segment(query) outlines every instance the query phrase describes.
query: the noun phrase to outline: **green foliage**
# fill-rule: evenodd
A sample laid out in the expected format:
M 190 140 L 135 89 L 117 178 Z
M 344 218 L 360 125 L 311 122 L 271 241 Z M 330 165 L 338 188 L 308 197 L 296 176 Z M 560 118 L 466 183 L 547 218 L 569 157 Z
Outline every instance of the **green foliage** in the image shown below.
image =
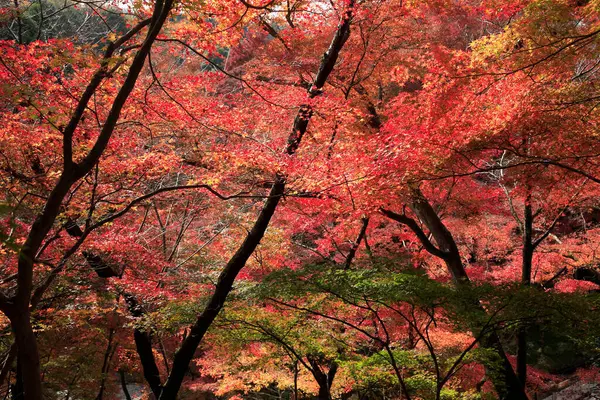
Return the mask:
M 191 325 L 195 320 L 198 313 L 202 310 L 203 306 L 201 302 L 190 300 L 180 300 L 169 302 L 155 311 L 150 313 L 145 314 L 143 318 L 136 320 L 136 326 L 143 330 L 157 330 L 165 332 L 174 333 L 183 327 Z
M 250 296 L 250 301 L 274 299 L 294 305 L 301 309 L 336 316 L 336 308 L 350 314 L 347 307 L 361 308 L 364 313 L 366 307 L 399 308 L 401 304 L 407 304 L 435 316 L 437 324 L 445 324 L 456 332 L 482 332 L 480 339 L 493 331 L 499 333 L 510 346 L 517 331 L 523 327 L 537 333 L 531 337 L 531 351 L 540 353 L 532 358 L 532 363 L 541 362 L 540 366 L 549 366 L 547 359 L 558 357 L 557 365 L 572 364 L 583 359 L 593 359 L 598 353 L 598 341 L 595 334 L 600 328 L 600 319 L 597 315 L 599 296 L 594 293 L 562 293 L 514 284 L 499 285 L 488 283 L 465 285 L 461 287 L 432 280 L 422 272 L 389 260 L 356 270 L 343 270 L 327 264 L 309 265 L 297 270 L 279 270 L 267 277 Z M 364 358 L 353 358 L 348 365 L 362 388 L 373 387 L 377 382 L 387 386 L 396 379 L 391 374 L 389 357 L 381 351 Z M 431 383 L 433 367 L 431 355 L 402 350 L 394 350 L 398 364 L 411 371 L 406 383 L 418 390 L 433 391 Z M 466 343 L 454 343 L 454 347 L 436 348 L 439 365 L 446 370 L 456 363 L 475 361 L 490 363 L 501 363 L 495 352 L 476 346 L 466 354 L 461 354 Z M 450 389 L 444 396 L 455 398 L 453 393 Z

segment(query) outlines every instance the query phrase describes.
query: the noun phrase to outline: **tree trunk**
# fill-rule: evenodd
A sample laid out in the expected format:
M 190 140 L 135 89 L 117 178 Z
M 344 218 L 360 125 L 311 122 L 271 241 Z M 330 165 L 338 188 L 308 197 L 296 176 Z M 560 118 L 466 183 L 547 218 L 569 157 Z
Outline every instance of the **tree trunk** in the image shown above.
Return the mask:
M 15 378 L 15 384 L 10 387 L 11 396 L 12 400 L 24 400 L 24 386 L 22 374 L 22 370 L 21 363 L 17 360 Z
M 176 397 L 195 352 L 208 329 L 220 311 L 232 287 L 236 277 L 258 245 L 264 234 L 279 202 L 284 192 L 285 185 L 283 177 L 278 176 L 260 213 L 253 227 L 240 247 L 227 264 L 219 277 L 215 290 L 203 312 L 199 316 L 196 322 L 190 329 L 189 334 L 175 354 L 172 369 L 168 379 L 164 386 L 160 396 L 160 400 L 174 400 Z
M 298 378 L 299 372 L 298 365 L 298 361 L 296 360 L 294 364 L 294 400 L 299 400 L 298 397 Z
M 17 361 L 17 387 L 22 383 L 23 393 L 23 398 L 27 400 L 34 399 L 43 399 L 39 355 L 37 343 L 31 324 L 29 312 L 22 313 L 17 313 L 9 315 L 15 338 L 15 342 L 18 350 Z
M 328 386 L 326 381 L 324 382 L 319 382 L 319 386 L 318 399 L 321 400 L 331 400 L 330 388 Z
M 34 259 L 44 240 L 54 224 L 63 201 L 73 184 L 88 174 L 96 164 L 106 149 L 120 116 L 123 106 L 134 88 L 147 56 L 173 5 L 173 0 L 157 0 L 146 38 L 135 55 L 124 82 L 116 96 L 96 141 L 87 155 L 77 164 L 73 162 L 72 136 L 77 127 L 90 100 L 103 80 L 108 67 L 108 61 L 117 47 L 124 43 L 149 23 L 139 24 L 119 40 L 109 45 L 106 54 L 110 56 L 105 58 L 81 97 L 68 125 L 63 132 L 63 156 L 64 168 L 62 174 L 50 193 L 42 211 L 36 218 L 19 253 L 18 262 L 17 287 L 15 296 L 9 300 L 2 297 L 0 307 L 11 321 L 19 354 L 18 356 L 22 366 L 25 400 L 43 400 L 40 370 L 39 353 L 30 320 L 30 304 L 33 282 Z
M 346 258 L 344 265 L 344 269 L 349 269 L 355 256 L 358 249 L 361 243 L 365 237 L 369 221 L 370 218 L 365 217 L 361 218 L 361 228 L 358 235 L 356 239 L 353 243 L 351 248 Z
M 520 384 L 524 389 L 526 385 L 527 373 L 527 333 L 525 327 L 520 327 L 517 333 L 517 374 Z
M 535 248 L 533 242 L 533 216 L 531 204 L 531 195 L 528 194 L 525 205 L 522 238 L 523 236 L 522 272 L 521 281 L 524 286 L 528 286 L 531 284 L 532 264 L 533 256 Z M 517 375 L 522 387 L 525 388 L 526 384 L 527 376 L 527 331 L 525 326 L 520 326 L 517 333 Z
M 424 244 L 429 252 L 443 259 L 457 287 L 470 284 L 468 276 L 464 268 L 457 245 L 452 235 L 443 223 L 435 210 L 417 187 L 412 187 L 413 201 L 410 207 L 428 229 L 439 247 L 438 249 L 431 243 L 413 220 L 405 216 L 399 215 L 389 211 L 381 210 L 385 215 L 410 227 Z M 485 366 L 487 374 L 494 385 L 500 399 L 505 400 L 527 400 L 527 397 L 512 367 L 504 350 L 499 337 L 495 331 L 481 338 L 482 346 L 494 351 L 498 358 L 497 362 L 488 362 Z M 474 300 L 474 307 L 484 314 L 486 312 L 478 300 Z M 479 336 L 478 332 L 474 329 L 473 335 Z
M 116 346 L 113 347 L 113 340 L 115 332 L 115 328 L 110 328 L 108 342 L 106 350 L 104 356 L 103 363 L 101 371 L 102 374 L 100 386 L 98 394 L 95 400 L 103 400 L 104 393 L 106 385 L 106 381 L 109 369 L 110 369 L 110 362 L 113 354 L 116 349 Z
M 158 399 L 162 390 L 162 385 L 159 372 L 154 355 L 152 344 L 152 336 L 150 332 L 134 328 L 134 340 L 142 368 L 144 377 L 155 397 Z M 119 275 L 107 264 L 103 258 L 91 252 L 82 252 L 89 266 L 100 278 L 119 277 Z M 129 293 L 121 292 L 124 298 L 129 312 L 136 319 L 144 316 L 145 312 L 135 296 Z M 68 223 L 67 231 L 71 236 L 80 237 L 83 233 L 77 224 L 72 221 Z M 115 331 L 111 330 L 109 342 L 109 346 L 105 355 L 105 367 L 107 359 L 106 356 L 111 348 L 112 336 Z M 103 377 L 100 391 L 96 400 L 101 400 L 104 389 L 104 381 L 105 377 Z M 123 266 L 120 270 L 124 270 Z M 103 366 L 103 373 L 105 368 Z
M 134 328 L 134 340 L 136 348 L 142 367 L 144 377 L 157 400 L 160 396 L 162 391 L 162 385 L 159 370 L 156 363 L 152 346 L 152 338 L 149 332 Z M 133 317 L 138 318 L 144 315 L 144 311 L 138 301 L 132 294 L 124 293 L 123 295 L 128 307 L 128 310 Z
M 215 289 L 203 312 L 199 315 L 189 334 L 175 354 L 172 369 L 160 395 L 160 400 L 175 400 L 191 361 L 198 347 L 207 331 L 218 314 L 232 289 L 235 279 L 260 242 L 281 199 L 285 193 L 286 179 L 283 175 L 277 174 L 268 196 L 252 228 L 239 248 L 226 265 L 220 275 Z M 338 58 L 339 53 L 348 38 L 350 31 L 350 24 L 355 0 L 350 0 L 347 9 L 343 14 L 329 48 L 323 57 L 313 84 L 309 90 L 309 97 L 314 97 L 320 94 L 322 89 Z M 312 116 L 312 108 L 308 105 L 303 105 L 299 109 L 294 121 L 292 129 L 289 135 L 284 153 L 290 156 L 295 154 L 307 129 L 310 120 Z
M 144 377 L 157 400 L 160 397 L 162 390 L 160 375 L 154 356 L 150 334 L 139 330 L 140 329 L 134 329 L 134 339 L 138 355 L 139 355 Z
M 331 400 L 331 388 L 338 369 L 338 365 L 335 361 L 330 363 L 329 369 L 327 373 L 323 372 L 316 359 L 312 357 L 307 357 L 308 360 L 311 367 L 311 372 L 319 386 L 318 397 L 319 400 Z
M 125 373 L 121 368 L 119 371 L 121 386 L 123 393 L 126 399 L 127 400 L 132 400 L 129 392 L 127 388 L 127 385 L 125 377 Z
M 524 285 L 528 286 L 531 282 L 532 264 L 534 250 L 533 239 L 533 216 L 529 196 L 527 197 L 525 208 L 523 226 L 524 233 L 522 231 L 523 240 L 522 273 L 521 280 Z

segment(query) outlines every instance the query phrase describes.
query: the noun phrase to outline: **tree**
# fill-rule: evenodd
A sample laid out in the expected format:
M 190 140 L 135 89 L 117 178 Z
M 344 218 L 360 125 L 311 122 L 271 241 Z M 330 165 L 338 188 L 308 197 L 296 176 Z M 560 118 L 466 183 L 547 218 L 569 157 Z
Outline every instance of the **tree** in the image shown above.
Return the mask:
M 231 0 L 148 4 L 20 2 L 2 8 L 1 85 L 0 175 L 3 191 L 0 218 L 3 308 L 9 318 L 0 321 L 1 384 L 13 395 L 42 396 L 111 397 L 129 383 L 143 383 L 156 398 L 197 397 L 203 389 L 241 396 L 299 396 L 313 392 L 324 398 L 360 396 L 457 397 L 496 390 L 498 396 L 520 398 L 550 389 L 559 372 L 594 368 L 596 347 L 583 328 L 595 329 L 591 313 L 599 280 L 595 245 L 598 235 L 596 139 L 597 8 L 595 2 L 545 1 L 319 1 L 261 1 Z M 246 339 L 238 348 L 256 373 L 235 369 L 226 352 L 236 332 Z M 273 276 L 283 276 L 290 293 L 277 297 L 277 284 L 258 301 L 250 293 Z M 406 283 L 422 290 L 426 298 L 406 297 Z M 567 307 L 579 310 L 580 318 L 564 318 Z M 319 287 L 312 287 L 304 274 L 309 270 Z M 25 367 L 39 362 L 41 372 Z M 331 341 L 318 342 L 321 332 Z M 301 314 L 307 324 L 294 323 Z
M 61 204 L 73 185 L 92 170 L 105 150 L 113 133 L 125 101 L 133 89 L 151 47 L 171 9 L 172 4 L 168 2 L 155 4 L 151 19 L 140 23 L 115 42 L 109 44 L 99 68 L 89 82 L 86 91 L 82 94 L 67 126 L 59 130 L 63 137 L 63 170 L 45 202 L 43 210 L 37 215 L 18 254 L 18 263 L 15 294 L 9 297 L 4 294 L 0 300 L 0 308 L 10 320 L 18 350 L 18 358 L 27 400 L 41 398 L 42 394 L 38 353 L 35 336 L 30 321 L 30 303 L 33 290 L 33 277 L 34 261 L 59 213 Z M 77 161 L 73 160 L 73 136 L 80 122 L 88 103 L 109 70 L 109 61 L 116 50 L 143 29 L 146 25 L 150 27 L 141 46 L 135 55 L 128 71 L 127 76 L 116 97 L 94 144 L 90 151 Z M 5 66 L 5 74 L 18 81 L 21 77 Z

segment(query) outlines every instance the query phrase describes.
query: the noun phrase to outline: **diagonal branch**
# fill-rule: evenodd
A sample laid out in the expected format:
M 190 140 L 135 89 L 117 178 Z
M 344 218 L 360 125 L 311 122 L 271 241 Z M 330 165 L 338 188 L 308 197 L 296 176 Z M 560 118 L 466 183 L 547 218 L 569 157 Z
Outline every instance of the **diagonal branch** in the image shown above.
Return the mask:
M 405 215 L 399 214 L 387 209 L 381 208 L 380 211 L 383 215 L 406 226 L 413 231 L 420 241 L 426 250 L 430 253 L 440 258 L 445 259 L 447 258 L 449 254 L 443 251 L 438 248 L 430 241 L 428 237 L 415 220 Z

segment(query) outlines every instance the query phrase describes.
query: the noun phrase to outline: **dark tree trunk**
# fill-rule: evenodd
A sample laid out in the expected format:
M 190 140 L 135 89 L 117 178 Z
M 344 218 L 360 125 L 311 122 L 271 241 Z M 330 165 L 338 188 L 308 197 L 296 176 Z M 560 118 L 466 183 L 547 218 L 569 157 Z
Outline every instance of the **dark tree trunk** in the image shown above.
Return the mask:
M 319 386 L 318 397 L 319 400 L 331 400 L 330 388 L 327 385 L 327 381 L 322 381 L 324 382 L 319 382 Z
M 524 211 L 524 216 L 522 238 L 523 238 L 522 271 L 521 281 L 524 286 L 528 286 L 531 284 L 532 264 L 535 248 L 533 240 L 533 216 L 531 202 L 531 196 L 527 195 Z M 527 330 L 525 326 L 520 326 L 517 333 L 517 376 L 523 388 L 526 386 L 527 374 L 527 348 L 528 344 L 527 335 Z
M 297 359 L 294 364 L 294 400 L 298 400 L 298 377 L 299 373 L 298 362 Z
M 19 315 L 10 315 L 10 319 L 14 334 L 17 347 L 17 353 L 16 383 L 13 392 L 13 398 L 16 394 L 18 400 L 25 399 L 29 400 L 39 395 L 38 399 L 42 399 L 40 364 L 36 339 L 31 324 L 29 311 Z M 33 388 L 29 387 L 29 382 L 33 382 Z
M 152 338 L 150 332 L 136 328 L 134 330 L 134 339 L 137 353 L 139 355 L 144 377 L 157 400 L 160 396 L 162 391 L 162 385 L 159 370 L 156 363 L 152 346 Z M 144 311 L 138 301 L 133 295 L 125 293 L 124 295 L 129 311 L 133 317 L 138 318 L 144 315 Z
M 517 374 L 519 381 L 524 389 L 526 385 L 527 373 L 527 332 L 524 327 L 520 327 L 517 333 Z
M 464 268 L 458 248 L 452 235 L 431 205 L 418 188 L 413 188 L 413 201 L 411 208 L 418 217 L 429 230 L 440 250 L 444 253 L 443 258 L 452 277 L 455 283 L 460 284 L 469 282 L 468 276 Z
M 227 264 L 219 277 L 215 290 L 206 307 L 190 330 L 189 334 L 175 354 L 171 372 L 167 381 L 164 386 L 160 396 L 160 400 L 175 400 L 190 363 L 203 337 L 223 306 L 226 299 L 233 286 L 234 280 L 258 245 L 283 194 L 285 186 L 284 179 L 278 176 L 270 192 L 269 197 L 259 215 L 255 224 L 238 250 Z
M 155 397 L 158 399 L 162 392 L 162 388 L 159 370 L 158 370 L 152 349 L 152 344 L 150 335 L 135 328 L 134 333 L 134 340 L 136 345 L 136 349 L 142 365 L 144 377 Z
M 369 221 L 369 218 L 363 217 L 361 220 L 362 224 L 359 233 L 350 250 L 346 258 L 344 265 L 344 269 L 349 269 L 355 256 L 358 249 L 361 243 L 365 237 Z
M 23 400 L 25 395 L 24 394 L 24 385 L 22 371 L 22 365 L 17 356 L 17 361 L 15 379 L 15 383 L 11 387 L 11 396 L 12 400 Z
M 162 390 L 162 385 L 159 370 L 154 355 L 152 344 L 152 336 L 150 332 L 138 328 L 134 328 L 134 340 L 142 368 L 144 377 L 156 399 L 158 399 Z M 88 264 L 96 273 L 100 278 L 119 277 L 120 275 L 114 272 L 108 265 L 103 258 L 90 252 L 83 252 L 85 258 Z M 134 295 L 123 292 L 122 294 L 126 302 L 129 313 L 136 319 L 142 317 L 145 313 L 143 308 Z M 73 221 L 67 223 L 67 232 L 72 236 L 76 237 L 81 236 L 82 232 L 78 225 Z M 104 374 L 107 361 L 107 357 L 110 352 L 113 332 L 111 329 L 111 334 L 109 340 L 109 346 L 105 354 L 105 359 L 103 369 Z M 103 395 L 104 389 L 105 378 L 103 375 L 100 391 L 96 400 L 101 400 Z M 107 274 L 107 269 L 112 272 Z
M 533 217 L 531 205 L 528 197 L 525 207 L 522 237 L 523 235 L 523 249 L 522 272 L 521 280 L 523 284 L 527 286 L 531 284 L 532 264 L 533 256 L 535 248 L 533 242 Z
M 459 287 L 470 283 L 468 276 L 464 268 L 457 245 L 452 235 L 441 220 L 434 209 L 418 188 L 412 187 L 413 201 L 410 207 L 428 229 L 439 247 L 434 246 L 415 221 L 408 217 L 385 210 L 381 211 L 388 217 L 406 225 L 414 231 L 429 252 L 443 259 L 455 283 Z M 499 362 L 490 362 L 485 365 L 486 371 L 496 390 L 500 399 L 505 400 L 527 400 L 527 397 L 518 378 L 513 369 L 504 350 L 499 337 L 496 332 L 482 336 L 481 343 L 483 347 L 493 350 L 497 357 Z M 485 312 L 479 301 L 474 299 L 474 307 L 484 314 Z M 473 333 L 477 338 L 479 334 L 478 328 Z
M 281 199 L 285 193 L 286 179 L 283 175 L 277 174 L 268 196 L 252 228 L 239 248 L 226 265 L 219 276 L 215 290 L 204 310 L 190 329 L 189 334 L 175 354 L 172 369 L 160 395 L 160 400 L 175 400 L 187 371 L 197 349 L 207 331 L 218 314 L 232 289 L 234 281 L 260 242 Z M 350 0 L 349 4 L 340 21 L 333 39 L 327 51 L 323 57 L 313 84 L 309 90 L 309 96 L 314 97 L 321 93 L 323 87 L 337 60 L 338 56 L 350 33 L 350 24 L 355 0 Z M 307 105 L 300 107 L 293 124 L 284 153 L 290 156 L 295 154 L 307 129 L 312 113 L 312 108 Z
M 108 342 L 106 350 L 104 356 L 103 363 L 101 371 L 102 374 L 100 386 L 98 394 L 95 400 L 102 400 L 103 398 L 106 385 L 106 381 L 110 367 L 110 362 L 114 353 L 117 345 L 113 346 L 113 341 L 115 332 L 115 328 L 110 328 Z
M 309 362 L 311 369 L 310 371 L 318 384 L 319 388 L 318 395 L 318 400 L 331 400 L 331 388 L 338 369 L 338 364 L 335 362 L 330 362 L 329 369 L 326 374 L 321 368 L 316 358 L 308 356 L 307 358 Z
M 134 340 L 142 368 L 145 379 L 154 395 L 158 399 L 162 390 L 162 385 L 159 372 L 154 355 L 152 344 L 152 336 L 150 332 L 134 328 Z M 82 252 L 88 264 L 100 278 L 119 277 L 121 276 L 115 272 L 108 265 L 103 258 L 90 252 Z M 134 295 L 127 293 L 122 293 L 127 305 L 129 313 L 135 318 L 139 318 L 143 316 L 145 312 Z M 77 237 L 82 235 L 83 233 L 77 224 L 73 221 L 69 221 L 66 226 L 67 232 L 72 236 Z M 111 347 L 112 336 L 114 332 L 111 329 L 111 334 L 103 368 L 104 373 L 108 355 Z M 101 400 L 103 395 L 105 379 L 103 378 L 97 400 Z M 110 270 L 110 274 L 105 272 Z
M 126 399 L 127 400 L 132 400 L 129 391 L 128 393 L 127 385 L 125 377 L 125 373 L 123 370 L 119 370 L 119 371 L 121 386 L 123 393 Z
M 111 138 L 125 103 L 133 89 L 144 66 L 146 58 L 173 5 L 173 0 L 157 0 L 151 20 L 139 24 L 118 40 L 109 44 L 100 67 L 90 81 L 78 103 L 68 124 L 63 131 L 63 172 L 48 197 L 41 213 L 37 216 L 19 253 L 18 260 L 17 288 L 15 294 L 11 299 L 1 298 L 0 308 L 10 319 L 19 353 L 18 358 L 22 366 L 22 372 L 25 400 L 43 400 L 39 355 L 36 339 L 32 329 L 30 318 L 30 303 L 33 286 L 34 259 L 44 240 L 54 224 L 59 213 L 63 200 L 75 182 L 87 175 L 97 163 L 104 152 Z M 72 141 L 73 135 L 91 99 L 102 82 L 108 71 L 109 62 L 115 50 L 150 23 L 149 31 L 134 57 L 124 82 L 117 94 L 95 143 L 87 155 L 78 164 L 73 161 Z

